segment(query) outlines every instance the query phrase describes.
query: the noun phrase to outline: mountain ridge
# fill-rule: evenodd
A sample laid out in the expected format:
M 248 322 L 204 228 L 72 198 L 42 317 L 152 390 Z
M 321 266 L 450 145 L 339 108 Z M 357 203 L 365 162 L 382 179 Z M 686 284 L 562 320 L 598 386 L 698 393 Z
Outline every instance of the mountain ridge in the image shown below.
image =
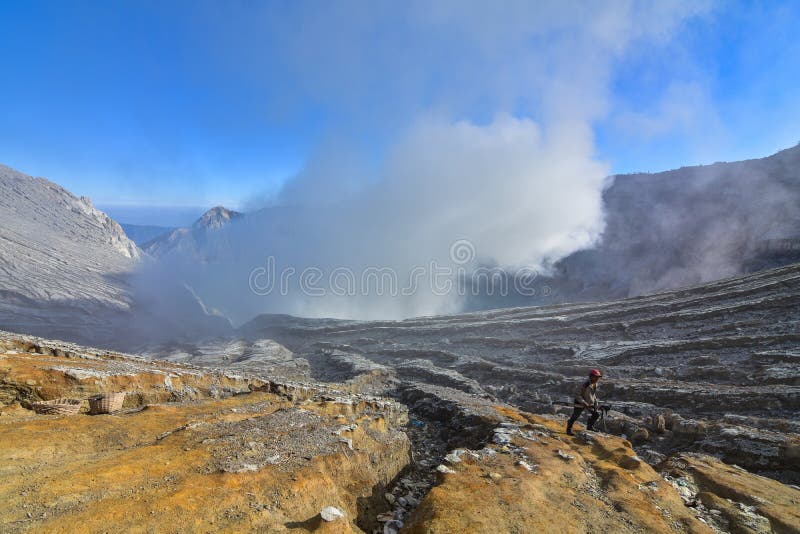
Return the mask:
M 684 167 L 653 173 L 633 173 L 614 175 L 603 192 L 605 228 L 598 242 L 592 247 L 577 251 L 552 263 L 550 271 L 542 273 L 538 280 L 550 289 L 550 294 L 532 299 L 512 295 L 505 301 L 485 295 L 470 299 L 466 308 L 476 310 L 525 305 L 576 302 L 599 302 L 690 286 L 800 261 L 800 144 L 761 158 Z M 784 246 L 781 251 L 773 245 L 781 239 L 796 243 L 798 247 Z
M 27 328 L 41 322 L 50 323 L 64 321 L 68 324 L 79 324 L 74 314 L 90 321 L 93 313 L 131 311 L 131 295 L 127 277 L 141 260 L 141 251 L 125 234 L 119 224 L 93 206 L 89 198 L 76 196 L 57 184 L 43 178 L 35 178 L 0 165 L 0 287 L 4 295 L 0 308 L 0 322 L 3 326 L 22 325 Z

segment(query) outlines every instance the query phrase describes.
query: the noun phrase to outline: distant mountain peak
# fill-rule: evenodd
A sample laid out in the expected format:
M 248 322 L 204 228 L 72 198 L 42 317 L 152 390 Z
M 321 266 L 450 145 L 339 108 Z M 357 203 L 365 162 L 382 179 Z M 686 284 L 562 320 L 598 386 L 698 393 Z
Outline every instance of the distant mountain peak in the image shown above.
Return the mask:
M 233 220 L 242 216 L 243 214 L 226 208 L 222 206 L 217 206 L 210 209 L 206 212 L 193 224 L 193 228 L 198 229 L 218 229 L 228 224 Z
M 151 256 L 160 257 L 175 253 L 194 258 L 198 261 L 204 262 L 227 255 L 230 247 L 223 232 L 216 232 L 229 225 L 233 220 L 241 218 L 245 215 L 221 206 L 217 206 L 207 210 L 190 228 L 178 228 L 169 233 L 157 237 L 143 244 L 142 248 Z

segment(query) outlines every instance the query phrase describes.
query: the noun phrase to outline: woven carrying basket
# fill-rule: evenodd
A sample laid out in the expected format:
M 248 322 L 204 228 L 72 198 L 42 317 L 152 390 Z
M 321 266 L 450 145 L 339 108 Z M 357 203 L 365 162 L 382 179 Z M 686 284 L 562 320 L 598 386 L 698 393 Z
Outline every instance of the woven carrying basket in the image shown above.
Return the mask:
M 122 407 L 126 394 L 125 392 L 118 392 L 92 397 L 89 399 L 90 411 L 91 414 L 104 414 L 119 411 Z
M 35 402 L 30 405 L 37 414 L 52 415 L 75 415 L 79 412 L 82 403 L 80 400 L 72 399 L 55 399 L 55 400 Z

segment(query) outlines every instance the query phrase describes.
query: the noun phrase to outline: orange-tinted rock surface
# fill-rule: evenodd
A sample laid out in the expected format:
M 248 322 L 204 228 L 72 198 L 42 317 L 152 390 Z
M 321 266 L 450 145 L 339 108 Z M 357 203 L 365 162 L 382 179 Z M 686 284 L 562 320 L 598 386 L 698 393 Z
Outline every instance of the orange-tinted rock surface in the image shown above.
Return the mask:
M 359 512 L 370 508 L 375 490 L 388 484 L 409 461 L 409 439 L 396 428 L 405 421 L 405 411 L 394 402 L 350 395 L 335 396 L 331 390 L 304 387 L 305 399 L 292 400 L 299 386 L 231 378 L 155 362 L 133 362 L 121 356 L 85 358 L 5 352 L 0 358 L 5 389 L 32 398 L 68 397 L 82 398 L 105 388 L 134 390 L 133 401 L 171 396 L 163 378 L 172 376 L 172 388 L 196 387 L 199 399 L 134 407 L 112 415 L 38 416 L 14 402 L 4 407 L 0 421 L 0 531 L 99 532 L 110 530 L 138 532 L 255 531 L 306 531 L 309 527 L 324 532 L 358 532 Z M 207 388 L 212 387 L 262 387 L 273 392 L 254 391 L 224 399 L 210 399 Z M 318 514 L 327 505 L 343 510 L 345 518 L 327 524 Z M 109 372 L 120 364 L 143 367 L 122 376 Z M 98 375 L 84 377 L 78 370 Z
M 420 532 L 445 533 L 558 532 L 691 532 L 799 532 L 800 490 L 706 456 L 682 453 L 653 468 L 641 459 L 626 439 L 601 433 L 563 434 L 564 417 L 532 415 L 445 387 L 419 386 L 406 388 L 397 394 L 415 413 L 409 424 L 408 408 L 397 401 L 357 393 L 360 383 L 354 380 L 343 386 L 289 383 L 274 379 L 228 375 L 219 371 L 4 335 L 0 359 L 0 532 Z M 103 391 L 129 391 L 125 409 L 111 415 L 40 416 L 25 408 L 31 401 L 64 397 L 82 399 Z M 331 506 L 344 517 L 325 522 L 319 512 Z
M 13 337 L 5 333 L 0 339 L 0 406 L 17 402 L 28 402 L 66 397 L 85 399 L 97 393 L 124 391 L 128 393 L 125 406 L 131 407 L 150 402 L 226 396 L 248 390 L 250 384 L 261 387 L 265 381 L 173 363 L 149 361 L 141 358 L 67 344 L 46 341 L 30 337 Z
M 498 432 L 511 438 L 508 444 L 501 438 L 481 451 L 455 451 L 459 460 L 446 466 L 454 472 L 442 475 L 440 484 L 432 489 L 412 516 L 406 530 L 417 533 L 482 532 L 547 532 L 560 533 L 583 532 L 799 532 L 800 490 L 753 474 L 706 456 L 682 456 L 676 460 L 681 468 L 693 473 L 708 495 L 699 494 L 708 503 L 704 506 L 684 500 L 673 484 L 636 456 L 629 442 L 618 437 L 596 433 L 566 436 L 561 422 L 501 408 L 502 413 L 519 423 L 517 427 L 499 428 Z M 717 504 L 721 498 L 731 510 L 743 509 L 752 504 L 764 530 L 728 529 L 733 523 L 724 518 L 728 512 Z
M 722 523 L 721 527 L 731 532 L 767 532 L 788 533 L 800 531 L 800 491 L 771 479 L 751 474 L 738 466 L 725 464 L 711 456 L 692 454 L 681 454 L 665 462 L 663 469 L 667 476 L 682 478 L 689 481 L 697 492 L 695 497 L 707 507 L 719 510 L 718 516 Z

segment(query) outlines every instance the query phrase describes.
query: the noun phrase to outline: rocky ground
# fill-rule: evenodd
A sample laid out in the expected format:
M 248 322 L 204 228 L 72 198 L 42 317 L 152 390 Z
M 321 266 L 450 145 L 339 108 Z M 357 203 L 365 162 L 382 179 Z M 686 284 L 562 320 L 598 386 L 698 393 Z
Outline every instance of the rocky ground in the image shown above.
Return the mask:
M 146 532 L 247 531 L 361 531 L 359 524 L 376 524 L 375 514 L 387 508 L 382 492 L 410 461 L 410 441 L 402 429 L 408 418 L 405 407 L 391 400 L 350 393 L 325 386 L 279 382 L 214 372 L 189 366 L 150 361 L 71 345 L 3 334 L 0 340 L 0 502 L 0 532 L 103 532 L 113 530 Z M 116 391 L 128 392 L 122 412 L 90 416 L 83 413 L 73 416 L 38 415 L 28 409 L 36 400 L 58 398 L 86 399 L 95 393 Z M 320 511 L 334 507 L 334 523 L 321 520 Z
M 533 413 L 567 415 L 572 410 L 567 404 L 590 368 L 599 367 L 605 373 L 599 396 L 612 409 L 602 424 L 607 431 L 631 440 L 643 457 L 655 463 L 676 452 L 702 452 L 787 483 L 800 484 L 800 424 L 795 417 L 800 410 L 800 264 L 795 265 L 676 291 L 606 303 L 561 305 L 536 308 L 519 308 L 454 316 L 375 322 L 296 319 L 284 316 L 262 316 L 241 328 L 237 338 L 216 340 L 197 345 L 163 345 L 152 349 L 148 356 L 235 369 L 281 371 L 296 379 L 339 382 L 357 379 L 364 390 L 400 398 L 403 387 L 427 384 L 455 389 L 465 397 L 501 401 Z
M 14 532 L 195 531 L 354 532 L 799 532 L 800 490 L 702 454 L 678 453 L 649 465 L 628 440 L 610 434 L 578 432 L 574 438 L 563 433 L 563 415 L 532 415 L 491 397 L 447 386 L 400 380 L 386 369 L 361 359 L 358 374 L 336 384 L 302 383 L 135 357 L 58 342 L 4 333 L 0 337 L 0 458 L 0 532 Z M 41 416 L 28 409 L 35 400 L 66 397 L 79 399 L 110 390 L 128 392 L 123 411 L 109 415 Z M 373 396 L 377 389 L 394 398 Z

